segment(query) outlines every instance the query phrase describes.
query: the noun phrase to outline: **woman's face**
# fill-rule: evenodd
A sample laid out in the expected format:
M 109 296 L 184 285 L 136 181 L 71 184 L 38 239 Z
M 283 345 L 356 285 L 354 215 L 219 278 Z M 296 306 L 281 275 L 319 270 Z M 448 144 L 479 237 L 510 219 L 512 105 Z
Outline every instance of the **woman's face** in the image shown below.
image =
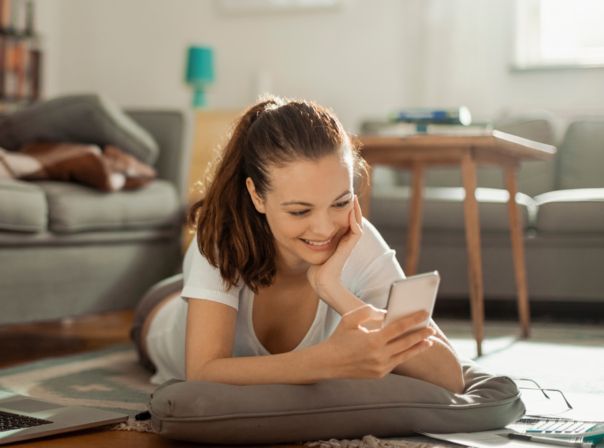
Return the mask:
M 349 215 L 353 209 L 353 178 L 352 157 L 348 155 L 334 154 L 322 158 L 317 161 L 298 160 L 281 167 L 273 166 L 270 170 L 270 189 L 262 199 L 257 195 L 251 178 L 246 179 L 247 186 L 257 211 L 266 215 L 267 221 L 275 239 L 278 257 L 277 264 L 278 272 L 289 274 L 303 274 L 311 264 L 321 264 L 327 260 L 335 250 L 340 239 L 349 230 Z

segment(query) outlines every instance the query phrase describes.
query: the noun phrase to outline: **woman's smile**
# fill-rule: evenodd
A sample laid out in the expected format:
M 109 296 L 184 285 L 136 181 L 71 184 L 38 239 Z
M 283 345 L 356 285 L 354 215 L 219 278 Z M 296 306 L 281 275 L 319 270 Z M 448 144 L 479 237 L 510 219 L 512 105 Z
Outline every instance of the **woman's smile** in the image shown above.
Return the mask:
M 308 240 L 300 238 L 300 239 L 306 246 L 312 250 L 319 251 L 324 251 L 330 249 L 332 246 L 332 242 L 334 239 L 334 237 L 332 237 L 327 240 L 322 241 L 318 241 Z

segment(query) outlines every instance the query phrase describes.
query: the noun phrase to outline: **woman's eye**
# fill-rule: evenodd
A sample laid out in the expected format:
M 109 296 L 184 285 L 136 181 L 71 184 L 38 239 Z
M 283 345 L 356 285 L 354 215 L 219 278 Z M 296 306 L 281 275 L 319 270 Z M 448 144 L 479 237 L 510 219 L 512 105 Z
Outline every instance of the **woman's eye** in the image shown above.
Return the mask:
M 301 211 L 294 211 L 288 212 L 290 215 L 299 217 L 302 216 L 306 215 L 309 211 L 310 210 L 303 210 Z M 339 202 L 333 205 L 337 208 L 343 208 L 347 206 L 350 202 L 350 200 L 346 200 L 346 201 Z
M 341 208 L 345 207 L 346 206 L 350 203 L 350 200 L 345 200 L 347 201 L 340 202 L 335 204 L 336 207 Z
M 302 216 L 308 212 L 308 210 L 304 210 L 304 211 L 287 212 L 291 215 L 296 216 Z

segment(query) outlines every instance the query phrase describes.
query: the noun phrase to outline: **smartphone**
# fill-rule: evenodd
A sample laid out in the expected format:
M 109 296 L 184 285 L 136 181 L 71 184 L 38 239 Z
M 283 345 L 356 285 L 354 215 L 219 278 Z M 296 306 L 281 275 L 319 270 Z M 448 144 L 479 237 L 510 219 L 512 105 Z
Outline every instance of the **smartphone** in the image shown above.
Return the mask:
M 440 281 L 440 276 L 438 271 L 435 271 L 412 276 L 393 282 L 390 288 L 387 305 L 387 311 L 386 316 L 383 322 L 383 326 L 400 317 L 408 315 L 420 310 L 426 310 L 429 314 L 426 320 L 410 328 L 408 332 L 423 328 L 428 325 L 432 315 Z

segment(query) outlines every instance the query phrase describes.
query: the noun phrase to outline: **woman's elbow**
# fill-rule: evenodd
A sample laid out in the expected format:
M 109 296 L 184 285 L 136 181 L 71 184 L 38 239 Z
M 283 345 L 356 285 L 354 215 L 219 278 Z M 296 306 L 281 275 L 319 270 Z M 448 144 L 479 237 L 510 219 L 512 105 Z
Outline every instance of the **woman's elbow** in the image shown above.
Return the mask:
M 465 381 L 462 369 L 461 370 L 461 366 L 459 369 L 455 369 L 456 371 L 450 375 L 446 375 L 446 384 L 443 385 L 446 389 L 453 393 L 458 394 L 462 394 L 465 390 Z
M 187 363 L 185 369 L 185 381 L 207 381 L 207 366 L 209 362 L 200 363 L 199 361 L 194 363 Z

